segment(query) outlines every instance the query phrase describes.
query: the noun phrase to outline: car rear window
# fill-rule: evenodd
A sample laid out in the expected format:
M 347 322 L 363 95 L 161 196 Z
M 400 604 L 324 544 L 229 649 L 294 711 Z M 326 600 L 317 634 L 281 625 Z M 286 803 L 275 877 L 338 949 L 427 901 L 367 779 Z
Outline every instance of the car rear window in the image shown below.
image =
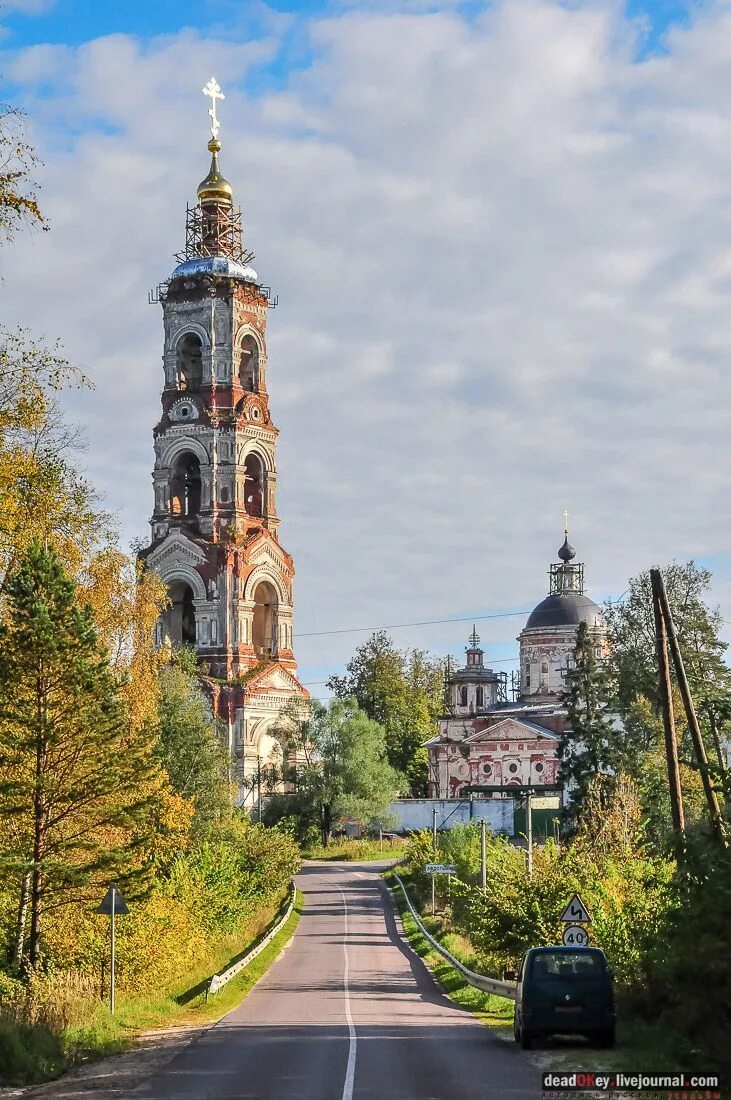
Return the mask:
M 554 953 L 546 952 L 535 956 L 532 960 L 531 977 L 538 979 L 566 979 L 583 978 L 592 979 L 602 977 L 605 973 L 604 960 L 601 955 L 593 953 Z

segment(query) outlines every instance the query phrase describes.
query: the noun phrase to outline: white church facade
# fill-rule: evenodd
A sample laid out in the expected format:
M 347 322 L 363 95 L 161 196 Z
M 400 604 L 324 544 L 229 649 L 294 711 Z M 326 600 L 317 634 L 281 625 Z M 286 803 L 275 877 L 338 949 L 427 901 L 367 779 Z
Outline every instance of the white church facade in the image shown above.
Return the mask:
M 576 555 L 566 532 L 564 542 L 558 552 L 558 561 L 549 567 L 549 593 L 532 612 L 518 638 L 520 650 L 519 688 L 516 699 L 508 701 L 507 676 L 486 667 L 476 631 L 470 637 L 464 666 L 451 673 L 447 687 L 448 707 L 439 722 L 439 733 L 427 743 L 429 762 L 428 794 L 431 798 L 484 797 L 507 797 L 511 792 L 500 789 L 521 786 L 557 788 L 560 739 L 567 727 L 567 716 L 562 697 L 575 656 L 577 632 L 580 622 L 586 622 L 598 656 L 605 654 L 606 632 L 601 608 L 584 593 L 584 565 L 575 561 Z

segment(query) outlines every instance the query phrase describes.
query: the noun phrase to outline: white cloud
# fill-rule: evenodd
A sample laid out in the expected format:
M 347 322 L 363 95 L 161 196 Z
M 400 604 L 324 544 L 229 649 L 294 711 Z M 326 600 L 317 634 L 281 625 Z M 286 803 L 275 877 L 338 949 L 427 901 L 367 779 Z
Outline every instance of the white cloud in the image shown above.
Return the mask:
M 55 5 L 55 0 L 3 0 L 2 7 L 0 10 L 0 15 L 4 16 L 11 13 L 18 13 L 31 16 L 42 14 L 51 9 Z
M 255 67 L 274 55 L 282 28 L 273 22 L 264 39 L 243 43 L 202 38 L 190 32 L 143 44 L 119 35 L 72 50 L 16 53 L 4 67 L 23 89 L 45 165 L 42 199 L 54 229 L 3 254 L 3 313 L 63 340 L 71 357 L 93 373 L 98 389 L 75 406 L 90 426 L 89 470 L 133 534 L 143 533 L 150 508 L 151 435 L 161 386 L 159 309 L 145 305 L 146 290 L 170 272 L 171 254 L 182 246 L 185 204 L 207 167 L 202 84 L 214 71 L 228 92 L 222 111 L 223 167 L 242 205 L 259 272 L 281 295 L 269 322 L 271 399 L 279 428 L 282 537 L 298 564 L 298 628 L 302 632 L 528 607 L 540 599 L 566 503 L 594 595 L 621 593 L 629 575 L 654 562 L 700 555 L 713 560 L 731 618 L 727 451 L 731 333 L 731 76 L 728 9 L 710 4 L 669 36 L 666 56 L 634 61 L 636 27 L 613 4 L 574 8 L 545 0 L 509 0 L 469 22 L 447 6 L 440 12 L 362 11 L 312 23 L 313 60 L 276 90 L 252 97 Z M 301 641 L 299 658 L 308 668 L 341 662 L 357 640 L 348 635 Z M 462 626 L 398 633 L 400 639 L 441 649 L 461 646 Z M 483 639 L 507 647 L 521 620 L 497 621 L 482 628 Z M 51 81 L 59 93 L 51 101 L 34 90 Z

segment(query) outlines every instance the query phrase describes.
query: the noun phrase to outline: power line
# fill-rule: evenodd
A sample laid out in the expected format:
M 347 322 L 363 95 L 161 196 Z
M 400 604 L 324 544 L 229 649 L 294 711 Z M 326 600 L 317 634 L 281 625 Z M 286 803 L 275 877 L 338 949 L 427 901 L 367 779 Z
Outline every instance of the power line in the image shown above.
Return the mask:
M 514 656 L 516 657 L 499 659 L 490 659 L 486 667 L 490 668 L 494 665 L 501 664 L 518 664 L 520 659 L 518 655 Z M 327 684 L 329 680 L 323 680 L 321 681 L 314 681 L 302 682 L 303 686 L 315 686 Z
M 530 614 L 532 609 L 484 615 L 473 615 L 462 617 L 398 624 L 352 628 L 344 628 L 295 634 L 294 637 L 299 638 L 344 634 L 358 632 L 371 632 L 381 630 L 391 630 L 430 625 L 438 625 L 462 622 L 473 622 L 524 616 Z

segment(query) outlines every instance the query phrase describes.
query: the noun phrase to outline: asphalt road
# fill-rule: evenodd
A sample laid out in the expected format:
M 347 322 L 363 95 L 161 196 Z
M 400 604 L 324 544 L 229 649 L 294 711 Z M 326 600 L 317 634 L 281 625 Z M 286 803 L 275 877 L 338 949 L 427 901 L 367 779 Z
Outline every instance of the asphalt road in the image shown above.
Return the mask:
M 469 1013 L 456 1006 L 440 993 L 428 970 L 401 939 L 388 893 L 373 865 L 309 864 L 297 878 L 307 904 L 294 940 L 245 1000 L 234 1010 L 129 1095 L 141 1100 L 453 1100 L 541 1100 L 539 1067 L 513 1044 L 496 1038 Z

